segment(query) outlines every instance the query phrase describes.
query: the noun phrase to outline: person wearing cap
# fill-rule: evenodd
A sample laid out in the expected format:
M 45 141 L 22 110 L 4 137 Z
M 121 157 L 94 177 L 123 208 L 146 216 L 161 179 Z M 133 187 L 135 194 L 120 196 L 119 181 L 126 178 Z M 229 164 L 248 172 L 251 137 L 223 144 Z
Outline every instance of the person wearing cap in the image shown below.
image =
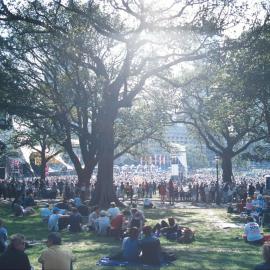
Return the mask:
M 118 207 L 117 208 L 115 202 L 111 202 L 110 205 L 110 207 L 107 211 L 108 215 L 111 219 L 111 220 L 117 216 L 119 213 L 120 215 L 120 211 Z
M 31 270 L 31 267 L 29 259 L 27 255 L 24 251 L 25 249 L 25 239 L 24 235 L 20 234 L 14 234 L 16 235 L 12 235 L 10 239 L 10 243 L 6 250 L 0 257 L 0 270 Z
M 59 231 L 59 223 L 58 223 L 60 218 L 66 217 L 70 217 L 67 215 L 65 215 L 59 214 L 60 209 L 56 207 L 53 208 L 53 213 L 49 218 L 48 223 L 48 227 L 49 231 L 53 231 L 55 232 Z
M 75 260 L 75 256 L 73 255 L 71 251 L 62 248 L 61 245 L 61 236 L 59 233 L 53 232 L 48 235 L 48 236 L 46 244 L 47 244 L 47 249 L 43 251 L 38 259 L 38 262 L 42 264 L 42 269 L 45 270 L 71 270 L 72 268 L 72 264 Z

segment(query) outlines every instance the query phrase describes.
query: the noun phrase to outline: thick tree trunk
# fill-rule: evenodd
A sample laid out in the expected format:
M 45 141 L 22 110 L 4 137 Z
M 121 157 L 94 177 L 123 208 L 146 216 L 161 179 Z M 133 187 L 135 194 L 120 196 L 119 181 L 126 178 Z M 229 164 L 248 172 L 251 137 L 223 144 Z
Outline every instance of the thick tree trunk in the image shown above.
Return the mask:
M 94 168 L 85 168 L 78 171 L 77 170 L 78 180 L 78 185 L 81 190 L 80 195 L 80 196 L 83 201 L 85 200 L 89 200 L 90 196 L 89 196 L 90 194 L 89 193 L 90 181 L 93 171 Z
M 230 155 L 226 153 L 227 154 L 222 155 L 222 166 L 221 164 L 222 170 L 222 181 L 226 183 L 228 183 L 232 182 L 232 155 Z
M 46 156 L 45 149 L 42 149 L 40 154 L 41 156 L 41 165 L 40 176 L 41 180 L 45 180 L 46 176 L 46 163 L 47 165 Z
M 95 189 L 94 195 L 92 199 L 92 203 L 98 205 L 103 208 L 109 207 L 110 202 L 114 201 L 118 204 L 120 203 L 116 197 L 115 191 L 113 185 L 113 173 L 114 151 L 114 139 L 113 120 L 108 116 L 107 119 L 103 119 L 101 129 L 99 140 L 100 140 L 99 155 L 98 169 L 97 182 Z

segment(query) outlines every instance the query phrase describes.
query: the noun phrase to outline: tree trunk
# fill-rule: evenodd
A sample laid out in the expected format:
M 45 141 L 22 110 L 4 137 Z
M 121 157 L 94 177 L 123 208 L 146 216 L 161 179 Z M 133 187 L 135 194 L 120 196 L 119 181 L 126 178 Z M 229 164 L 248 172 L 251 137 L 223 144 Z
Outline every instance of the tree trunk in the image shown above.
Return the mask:
M 100 142 L 99 153 L 98 170 L 97 181 L 95 189 L 94 196 L 92 199 L 92 203 L 98 205 L 103 208 L 108 207 L 111 201 L 113 201 L 119 204 L 113 185 L 113 173 L 114 151 L 114 138 L 113 121 L 109 116 L 107 119 L 103 119 L 101 123 L 100 135 L 99 138 Z
M 84 167 L 86 168 L 79 170 L 81 171 L 77 171 L 78 179 L 78 184 L 79 188 L 81 188 L 80 196 L 83 201 L 88 200 L 89 200 L 90 196 L 89 195 L 90 180 L 94 169 L 94 167 L 92 168 Z
M 232 181 L 232 155 L 225 153 L 225 154 L 221 156 L 222 160 L 222 166 L 221 164 L 222 170 L 222 181 L 225 183 L 231 183 Z
M 45 154 L 46 149 L 47 148 L 43 149 L 42 149 L 40 153 L 41 157 L 41 163 L 40 176 L 41 180 L 45 180 L 46 176 L 46 163 L 47 165 L 46 157 L 46 152 Z

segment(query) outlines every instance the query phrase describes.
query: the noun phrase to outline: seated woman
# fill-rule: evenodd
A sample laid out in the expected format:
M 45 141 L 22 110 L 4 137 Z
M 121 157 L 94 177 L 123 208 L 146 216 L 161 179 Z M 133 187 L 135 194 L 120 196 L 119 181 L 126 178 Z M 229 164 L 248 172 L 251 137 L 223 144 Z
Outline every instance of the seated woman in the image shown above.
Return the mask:
M 129 232 L 130 237 L 126 237 L 123 239 L 122 246 L 122 257 L 123 259 L 131 262 L 135 262 L 139 260 L 140 248 L 138 237 L 139 233 L 139 231 L 137 227 L 132 227 Z
M 90 231 L 95 231 L 97 228 L 97 219 L 99 218 L 100 208 L 97 206 L 96 205 L 93 209 L 93 212 L 90 213 L 88 220 L 88 227 Z
M 161 247 L 159 239 L 152 235 L 152 230 L 151 226 L 145 226 L 143 229 L 143 234 L 144 236 L 142 240 L 140 240 L 140 246 L 142 251 L 141 258 L 142 262 L 145 264 L 156 265 L 160 265 L 161 261 Z
M 244 236 L 243 236 L 246 241 L 250 243 L 257 244 L 262 244 L 263 242 L 263 236 L 260 231 L 259 225 L 255 222 L 254 221 L 252 217 L 248 217 L 247 219 L 247 223 L 244 228 Z
M 126 222 L 126 221 L 130 215 L 130 211 L 129 210 L 125 210 L 123 211 L 113 219 L 111 221 L 110 234 L 116 238 L 117 239 L 122 238 L 123 234 L 125 229 L 124 226 Z
M 246 211 L 248 215 L 250 215 L 253 209 L 253 206 L 252 201 L 250 197 L 248 197 L 246 201 Z
M 100 215 L 97 219 L 96 222 L 97 226 L 96 231 L 99 235 L 107 235 L 109 231 L 110 225 L 110 220 L 108 216 L 107 215 L 106 211 L 102 210 L 101 212 L 100 210 Z
M 254 270 L 266 270 L 270 269 L 270 243 L 268 242 L 263 245 L 263 257 L 265 262 L 261 264 L 255 266 Z

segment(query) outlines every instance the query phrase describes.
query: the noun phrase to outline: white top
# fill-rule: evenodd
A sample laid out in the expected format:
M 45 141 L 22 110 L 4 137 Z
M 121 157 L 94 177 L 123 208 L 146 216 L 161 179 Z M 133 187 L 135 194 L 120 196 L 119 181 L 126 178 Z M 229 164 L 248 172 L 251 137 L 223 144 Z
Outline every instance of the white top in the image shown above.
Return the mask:
M 113 208 L 109 208 L 107 212 L 111 219 L 114 219 L 119 213 L 120 215 L 120 211 L 118 207 L 111 207 Z
M 52 213 L 50 209 L 48 208 L 41 208 L 40 210 L 40 214 L 42 218 L 44 218 L 49 217 Z
M 250 222 L 245 225 L 244 231 L 247 237 L 247 241 L 254 241 L 262 239 L 264 237 L 261 234 L 259 226 L 256 222 Z
M 98 233 L 102 234 L 106 234 L 107 230 L 107 229 L 110 225 L 110 221 L 109 217 L 105 216 L 106 217 L 100 217 L 96 220 L 98 229 Z

